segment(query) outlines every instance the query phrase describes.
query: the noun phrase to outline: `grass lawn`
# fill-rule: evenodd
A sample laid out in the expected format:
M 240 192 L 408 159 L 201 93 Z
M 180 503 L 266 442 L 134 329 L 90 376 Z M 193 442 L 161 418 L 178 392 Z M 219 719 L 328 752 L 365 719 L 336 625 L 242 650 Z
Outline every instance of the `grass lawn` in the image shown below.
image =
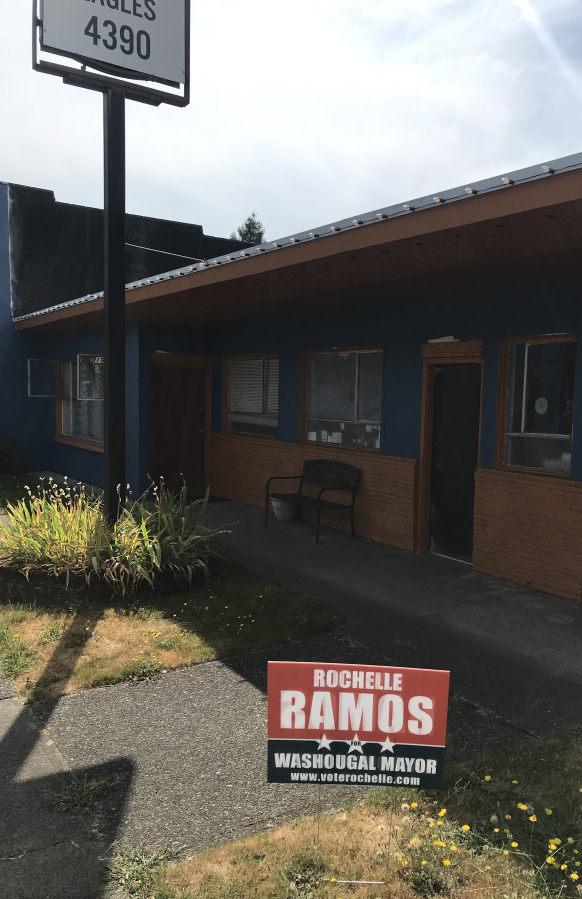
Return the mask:
M 314 819 L 297 820 L 288 826 L 166 865 L 162 852 L 148 859 L 143 853 L 119 853 L 112 863 L 111 878 L 118 883 L 126 882 L 126 895 L 164 899 L 214 899 L 300 897 L 307 899 L 341 899 L 354 894 L 362 899 L 413 899 L 417 897 L 447 896 L 462 899 L 540 899 L 544 897 L 580 897 L 582 891 L 582 738 L 568 736 L 528 745 L 525 750 L 476 760 L 469 764 L 449 765 L 444 789 L 438 793 L 375 788 L 362 803 L 321 818 L 320 851 L 316 850 L 317 826 Z M 340 882 L 347 880 L 383 882 L 356 886 Z
M 32 700 L 47 699 L 88 688 L 151 675 L 173 668 L 243 653 L 325 633 L 342 623 L 341 617 L 324 604 L 303 597 L 262 575 L 253 573 L 232 564 L 222 563 L 209 584 L 198 586 L 187 592 L 141 594 L 140 600 L 103 599 L 91 599 L 86 591 L 61 591 L 58 601 L 37 599 L 29 604 L 0 602 L 0 674 L 12 680 L 23 697 Z M 31 588 L 31 596 L 39 595 Z

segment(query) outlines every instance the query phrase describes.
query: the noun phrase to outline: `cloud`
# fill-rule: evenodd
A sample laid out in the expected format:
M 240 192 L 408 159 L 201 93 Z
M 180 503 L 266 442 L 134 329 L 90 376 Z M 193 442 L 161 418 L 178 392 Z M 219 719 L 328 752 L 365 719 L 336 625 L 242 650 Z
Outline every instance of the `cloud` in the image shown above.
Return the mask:
M 293 5 L 257 0 L 252 4 L 223 0 L 205 5 L 193 0 L 192 57 L 192 103 L 188 109 L 152 108 L 128 102 L 128 208 L 133 212 L 202 223 L 208 233 L 227 234 L 254 208 L 274 237 L 481 177 L 577 151 L 582 148 L 580 68 L 574 49 L 582 36 L 582 12 L 574 0 L 452 0 L 297 0 Z M 4 4 L 0 14 L 0 77 L 5 85 L 0 111 L 10 135 L 0 143 L 0 178 L 52 188 L 60 200 L 100 205 L 102 186 L 101 115 L 100 97 L 29 70 L 29 4 Z

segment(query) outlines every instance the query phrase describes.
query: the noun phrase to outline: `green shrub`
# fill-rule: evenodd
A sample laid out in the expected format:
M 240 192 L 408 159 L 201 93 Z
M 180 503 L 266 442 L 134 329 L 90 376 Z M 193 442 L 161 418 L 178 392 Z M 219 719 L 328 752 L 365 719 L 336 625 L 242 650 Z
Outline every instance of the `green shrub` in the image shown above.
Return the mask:
M 71 574 L 83 574 L 88 582 L 94 576 L 103 580 L 117 593 L 124 595 L 132 591 L 137 584 L 144 581 L 151 586 L 158 571 L 171 571 L 176 577 L 182 576 L 191 584 L 208 577 L 208 565 L 218 554 L 208 540 L 213 534 L 203 525 L 208 498 L 189 504 L 184 488 L 179 495 L 173 494 L 163 486 L 154 489 L 153 503 L 147 504 L 144 498 L 137 501 L 128 501 L 118 521 L 112 526 L 104 518 L 101 499 L 84 492 L 49 484 L 49 490 L 42 488 L 39 497 L 28 490 L 28 499 L 7 506 L 8 520 L 1 532 L 3 553 L 0 557 L 0 566 L 18 569 L 27 576 L 32 571 L 43 571 L 58 576 L 64 574 L 68 581 Z

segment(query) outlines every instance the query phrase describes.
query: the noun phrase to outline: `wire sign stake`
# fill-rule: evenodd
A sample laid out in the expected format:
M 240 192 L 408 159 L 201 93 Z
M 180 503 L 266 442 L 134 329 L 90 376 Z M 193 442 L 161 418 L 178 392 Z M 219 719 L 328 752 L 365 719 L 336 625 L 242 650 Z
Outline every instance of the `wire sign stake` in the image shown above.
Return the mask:
M 446 671 L 352 664 L 297 662 L 268 662 L 268 783 L 318 784 L 317 849 L 320 855 L 321 788 L 323 784 L 396 787 L 440 788 L 443 775 L 450 672 Z M 338 880 L 334 882 L 358 884 L 384 882 Z M 389 839 L 393 831 L 391 813 Z

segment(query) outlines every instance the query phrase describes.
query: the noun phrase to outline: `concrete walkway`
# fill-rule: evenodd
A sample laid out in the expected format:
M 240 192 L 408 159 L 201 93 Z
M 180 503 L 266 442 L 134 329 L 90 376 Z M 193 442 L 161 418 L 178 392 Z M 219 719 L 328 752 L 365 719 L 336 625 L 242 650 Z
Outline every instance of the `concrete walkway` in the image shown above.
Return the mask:
M 323 529 L 320 545 L 314 543 L 313 525 L 305 522 L 276 523 L 272 514 L 270 528 L 263 528 L 263 510 L 228 501 L 207 507 L 207 523 L 212 527 L 232 522 L 231 533 L 220 538 L 225 548 L 245 566 L 265 572 L 311 596 L 329 601 L 348 617 L 350 632 L 400 665 L 451 669 L 453 693 L 535 734 L 547 734 L 559 727 L 579 724 L 582 705 L 582 604 L 480 574 L 467 565 L 430 554 L 413 554 L 362 538 L 352 539 L 340 530 Z

